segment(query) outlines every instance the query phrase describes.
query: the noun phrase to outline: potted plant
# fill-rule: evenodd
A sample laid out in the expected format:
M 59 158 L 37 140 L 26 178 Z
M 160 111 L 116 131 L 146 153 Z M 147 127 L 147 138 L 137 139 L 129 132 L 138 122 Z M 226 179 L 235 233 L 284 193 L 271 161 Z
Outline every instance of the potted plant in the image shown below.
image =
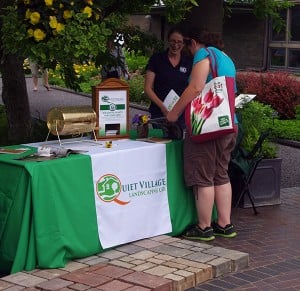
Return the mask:
M 239 117 L 243 130 L 243 138 L 241 144 L 242 148 L 249 152 L 253 148 L 261 133 L 267 131 L 271 132 L 267 139 L 263 142 L 261 154 L 262 154 L 263 158 L 259 163 L 255 171 L 249 187 L 255 206 L 259 206 L 279 204 L 280 202 L 280 191 L 281 165 L 282 159 L 278 157 L 277 145 L 272 142 L 272 128 L 274 120 L 277 116 L 271 106 L 263 104 L 257 101 L 252 101 L 245 104 L 241 108 L 237 108 L 236 112 Z M 250 201 L 247 195 L 245 195 L 243 200 L 240 205 L 243 207 L 251 207 Z M 233 193 L 234 195 L 238 193 Z

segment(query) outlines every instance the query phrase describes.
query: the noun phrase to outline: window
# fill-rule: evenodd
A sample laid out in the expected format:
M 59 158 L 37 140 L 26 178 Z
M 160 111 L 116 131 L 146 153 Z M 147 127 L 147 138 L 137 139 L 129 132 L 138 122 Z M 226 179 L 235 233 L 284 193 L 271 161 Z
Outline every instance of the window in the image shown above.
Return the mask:
M 280 66 L 280 67 L 284 66 L 285 62 L 285 58 L 286 52 L 285 54 L 285 49 L 281 48 L 274 48 L 270 49 L 270 58 L 271 62 L 270 65 L 275 67 L 276 66 Z
M 291 49 L 289 52 L 289 59 L 288 66 L 292 68 L 300 69 L 300 48 L 298 49 Z
M 282 17 L 286 24 L 286 29 L 280 32 L 276 32 L 271 26 L 270 30 L 270 34 L 268 56 L 268 63 L 270 68 L 277 69 L 283 69 L 295 71 L 300 71 L 300 10 L 300 0 L 297 4 L 286 11 L 282 12 Z
M 300 42 L 300 9 L 300 5 L 295 7 L 291 10 L 291 41 L 296 41 Z

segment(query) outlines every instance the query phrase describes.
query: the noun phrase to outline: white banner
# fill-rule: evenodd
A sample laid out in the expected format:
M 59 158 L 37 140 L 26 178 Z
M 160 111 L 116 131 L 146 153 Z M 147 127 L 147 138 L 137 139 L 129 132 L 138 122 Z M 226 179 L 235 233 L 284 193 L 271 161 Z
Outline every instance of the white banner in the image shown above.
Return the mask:
M 166 157 L 165 148 L 165 144 L 153 144 L 134 141 L 116 141 L 117 146 L 112 148 L 98 154 L 91 153 L 97 217 L 99 237 L 101 244 L 104 249 L 146 238 L 168 233 L 172 231 L 169 209 L 167 190 Z

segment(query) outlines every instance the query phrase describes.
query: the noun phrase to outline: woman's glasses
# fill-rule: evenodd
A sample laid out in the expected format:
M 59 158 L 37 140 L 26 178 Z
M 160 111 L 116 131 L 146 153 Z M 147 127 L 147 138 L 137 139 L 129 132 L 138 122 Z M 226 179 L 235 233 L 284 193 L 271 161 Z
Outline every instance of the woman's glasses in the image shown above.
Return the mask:
M 181 46 L 185 43 L 183 41 L 177 40 L 179 41 L 173 40 L 169 40 L 169 44 L 172 45 L 176 45 Z

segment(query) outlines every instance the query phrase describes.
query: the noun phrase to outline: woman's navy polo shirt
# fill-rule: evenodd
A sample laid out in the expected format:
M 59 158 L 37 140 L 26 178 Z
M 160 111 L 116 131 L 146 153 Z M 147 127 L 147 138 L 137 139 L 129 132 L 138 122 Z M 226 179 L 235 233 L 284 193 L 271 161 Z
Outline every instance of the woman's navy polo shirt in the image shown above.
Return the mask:
M 181 59 L 178 65 L 174 68 L 169 60 L 167 51 L 165 51 L 160 53 L 156 53 L 152 55 L 145 69 L 155 73 L 155 77 L 153 86 L 153 90 L 159 98 L 159 99 L 163 101 L 171 89 L 172 89 L 180 96 L 188 85 L 188 81 L 192 68 L 193 61 L 192 57 L 182 54 Z M 161 117 L 163 116 L 161 110 L 152 101 L 149 110 L 151 114 L 152 118 Z

